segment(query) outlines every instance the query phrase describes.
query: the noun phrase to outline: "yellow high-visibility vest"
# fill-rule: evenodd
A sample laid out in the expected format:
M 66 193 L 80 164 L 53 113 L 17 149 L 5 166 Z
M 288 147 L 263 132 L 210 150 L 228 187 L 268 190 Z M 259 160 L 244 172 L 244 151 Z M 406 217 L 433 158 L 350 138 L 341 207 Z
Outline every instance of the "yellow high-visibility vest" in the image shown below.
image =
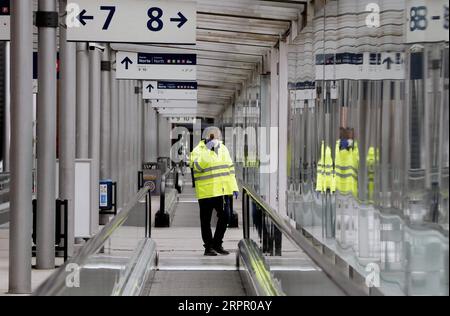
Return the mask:
M 325 146 L 325 142 L 322 142 L 321 151 L 321 156 L 317 168 L 317 178 L 316 191 L 322 192 L 326 192 L 328 190 L 332 192 L 336 192 L 336 182 L 334 169 L 332 156 L 332 152 L 331 147 Z
M 340 150 L 340 141 L 338 140 L 336 144 L 335 155 L 335 164 L 336 184 L 336 188 L 339 192 L 344 194 L 348 194 L 352 193 L 356 198 L 358 195 L 358 180 L 359 158 L 359 151 L 357 142 L 355 142 L 354 147 L 349 149 Z
M 204 199 L 228 195 L 233 195 L 233 192 L 239 191 L 235 174 L 235 167 L 228 150 L 225 145 L 221 143 L 217 153 L 208 149 L 204 141 L 201 141 L 191 154 L 190 159 L 190 165 L 194 172 L 194 177 L 197 199 Z
M 368 151 L 368 154 L 366 159 L 367 163 L 368 177 L 368 198 L 372 203 L 374 196 L 374 192 L 375 184 L 374 186 L 375 176 L 375 168 L 376 158 L 375 149 L 374 147 L 370 147 Z

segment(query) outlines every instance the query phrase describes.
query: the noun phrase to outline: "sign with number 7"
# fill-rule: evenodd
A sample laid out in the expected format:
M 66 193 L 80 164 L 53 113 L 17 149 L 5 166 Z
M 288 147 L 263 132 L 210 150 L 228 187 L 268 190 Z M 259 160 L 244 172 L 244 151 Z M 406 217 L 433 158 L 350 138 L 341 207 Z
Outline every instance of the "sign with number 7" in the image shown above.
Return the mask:
M 86 0 L 69 0 L 66 9 L 67 13 L 62 22 L 67 25 L 67 36 L 69 41 L 95 42 L 130 43 L 196 44 L 196 4 L 188 2 L 166 1 L 118 0 L 102 0 L 98 1 Z

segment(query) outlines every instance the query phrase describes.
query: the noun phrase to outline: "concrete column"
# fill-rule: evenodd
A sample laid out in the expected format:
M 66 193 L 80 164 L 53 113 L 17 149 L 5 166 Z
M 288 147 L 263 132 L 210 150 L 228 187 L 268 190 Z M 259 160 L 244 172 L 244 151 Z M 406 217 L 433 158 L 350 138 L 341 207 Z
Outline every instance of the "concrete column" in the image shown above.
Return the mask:
M 125 120 L 126 88 L 126 82 L 121 79 L 118 83 L 119 90 L 118 117 L 118 163 L 118 190 L 120 199 L 119 201 L 119 205 L 124 205 L 125 199 L 125 169 L 126 165 L 125 158 L 126 151 L 125 144 L 126 143 L 125 136 L 126 132 L 125 125 Z
M 132 90 L 132 103 L 133 107 L 132 118 L 132 146 L 133 144 L 132 153 L 132 161 L 131 186 L 131 190 L 132 194 L 135 192 L 136 182 L 134 179 L 136 179 L 136 175 L 133 180 L 133 174 L 137 174 L 137 167 L 136 169 L 137 162 L 138 140 L 138 135 L 137 131 L 138 131 L 137 108 L 137 102 L 136 93 L 135 89 L 137 85 L 137 81 L 133 81 Z
M 118 139 L 119 135 L 119 100 L 120 96 L 119 91 L 119 86 L 118 82 L 116 78 L 116 74 L 115 65 L 111 68 L 110 76 L 111 96 L 110 100 L 111 104 L 111 121 L 110 125 L 111 143 L 110 151 L 111 161 L 111 179 L 114 181 L 118 181 L 119 165 L 118 155 L 119 155 Z M 111 53 L 111 64 L 114 65 L 115 64 L 116 58 L 115 53 Z
M 270 90 L 270 126 L 278 129 L 279 125 L 278 116 L 279 99 L 278 95 L 279 87 L 278 65 L 279 59 L 279 53 L 278 49 L 272 49 L 271 54 L 271 67 Z M 270 174 L 269 193 L 268 202 L 273 209 L 278 209 L 278 171 Z M 278 156 L 278 148 L 270 148 L 271 157 Z
M 89 156 L 92 161 L 91 169 L 92 175 L 91 184 L 92 188 L 91 211 L 91 233 L 94 234 L 98 231 L 99 221 L 99 192 L 100 170 L 100 143 L 101 121 L 101 59 L 102 49 L 96 44 L 92 43 L 90 44 L 89 59 L 89 128 L 90 132 L 89 139 Z
M 146 136 L 144 127 L 145 125 L 146 116 L 144 110 L 144 102 L 142 93 L 142 89 L 138 97 L 139 101 L 139 118 L 140 126 L 139 130 L 140 136 L 140 145 L 139 166 L 139 170 L 143 169 L 142 168 L 142 164 L 145 160 L 145 140 Z M 141 87 L 142 88 L 142 84 L 141 82 Z
M 86 43 L 77 43 L 77 67 L 76 90 L 77 113 L 76 114 L 76 130 L 77 136 L 76 143 L 76 157 L 79 159 L 85 159 L 89 158 L 89 60 L 88 47 Z
M 4 128 L 3 132 L 4 134 L 3 138 L 4 146 L 4 151 L 3 172 L 10 172 L 10 158 L 11 136 L 11 98 L 10 93 L 11 71 L 11 61 L 10 46 L 10 42 L 6 42 L 5 45 L 5 96 L 4 121 Z
M 270 111 L 271 107 L 270 90 L 270 76 L 265 75 L 261 77 L 261 126 L 266 128 L 265 137 L 265 142 L 260 141 L 260 157 L 270 157 L 269 152 L 271 144 L 271 140 L 270 136 L 271 130 Z M 267 202 L 269 201 L 270 191 L 270 172 L 269 174 L 270 162 L 265 159 L 264 158 L 265 164 L 264 168 L 261 168 L 260 181 L 261 195 L 263 195 Z
M 149 139 L 146 145 L 148 147 L 148 151 L 149 157 L 145 160 L 152 162 L 157 162 L 158 152 L 158 121 L 157 112 L 153 109 L 149 103 L 146 103 L 146 107 L 148 111 L 148 122 L 145 127 L 146 131 L 149 135 Z
M 142 126 L 143 138 L 143 160 L 144 162 L 148 162 L 150 157 L 149 149 L 148 142 L 149 144 L 150 135 L 147 128 L 149 121 L 149 108 L 148 104 L 146 100 L 144 100 L 143 105 L 143 121 Z
M 125 147 L 126 148 L 125 155 L 125 168 L 126 172 L 125 177 L 125 186 L 126 192 L 125 190 L 126 201 L 128 201 L 130 197 L 130 179 L 131 169 L 130 165 L 131 159 L 131 125 L 130 120 L 131 122 L 132 98 L 131 93 L 132 85 L 132 81 L 128 80 L 126 83 L 126 103 L 124 104 L 125 110 L 124 108 L 125 116 L 125 140 L 126 138 Z
M 159 142 L 158 147 L 158 157 L 169 157 L 170 155 L 170 125 L 167 118 L 160 115 L 158 117 L 158 138 Z
M 33 76 L 32 72 L 33 66 L 32 56 L 33 46 L 33 12 L 29 0 L 13 0 L 11 4 L 12 15 L 11 20 L 11 137 L 14 140 L 11 144 L 11 153 L 10 214 L 9 257 L 9 294 L 29 294 L 31 290 L 31 263 L 32 207 L 32 139 L 33 133 L 32 129 L 33 109 Z
M 76 145 L 76 44 L 71 42 L 66 42 L 66 29 L 60 26 L 60 78 L 59 83 L 60 87 L 59 100 L 60 107 L 59 114 L 59 193 L 60 199 L 68 201 L 68 251 L 69 257 L 73 255 L 75 219 L 74 209 L 75 195 L 75 167 Z M 60 0 L 60 16 L 65 15 L 65 9 L 67 4 L 67 0 Z
M 281 214 L 287 215 L 287 197 L 286 193 L 288 188 L 288 172 L 287 168 L 288 156 L 288 137 L 289 115 L 288 92 L 288 78 L 289 74 L 288 69 L 288 46 L 286 41 L 280 42 L 279 57 L 279 133 L 279 155 L 278 163 L 279 161 L 278 180 L 278 192 L 279 197 L 278 205 L 278 209 Z
M 111 157 L 110 153 L 111 143 L 111 81 L 110 69 L 111 65 L 110 58 L 110 51 L 109 46 L 106 46 L 102 54 L 101 79 L 101 140 L 100 163 L 100 179 L 111 179 Z
M 52 27 L 39 27 L 38 52 L 38 85 L 39 87 L 37 113 L 37 229 L 36 248 L 37 252 L 36 265 L 38 269 L 53 269 L 55 266 L 55 211 L 56 189 L 56 149 L 57 75 L 56 63 L 57 57 L 56 28 Z M 38 11 L 45 12 L 56 12 L 56 0 L 39 0 L 38 5 Z

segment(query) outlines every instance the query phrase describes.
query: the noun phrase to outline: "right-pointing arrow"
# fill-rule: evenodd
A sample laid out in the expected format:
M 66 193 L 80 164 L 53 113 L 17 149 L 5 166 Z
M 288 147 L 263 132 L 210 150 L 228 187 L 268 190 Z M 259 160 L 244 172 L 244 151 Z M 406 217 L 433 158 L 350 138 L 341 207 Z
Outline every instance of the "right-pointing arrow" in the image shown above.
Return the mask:
M 129 65 L 134 63 L 132 61 L 128 56 L 126 57 L 122 60 L 121 64 L 125 64 L 125 69 L 127 70 L 129 69 Z
M 178 22 L 180 23 L 176 26 L 179 28 L 180 28 L 188 21 L 186 17 L 180 12 L 178 12 L 178 17 L 180 18 L 171 18 L 170 21 L 173 22 Z

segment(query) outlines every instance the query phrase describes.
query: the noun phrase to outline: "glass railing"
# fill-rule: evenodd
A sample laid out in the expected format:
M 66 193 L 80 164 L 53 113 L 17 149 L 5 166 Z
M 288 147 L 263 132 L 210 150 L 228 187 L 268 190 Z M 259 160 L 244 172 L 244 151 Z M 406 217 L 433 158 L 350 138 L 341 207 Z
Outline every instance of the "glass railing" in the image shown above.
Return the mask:
M 4 203 L 9 202 L 9 192 L 10 178 L 10 174 L 8 173 L 0 173 L 0 204 Z
M 144 279 L 153 270 L 147 266 L 149 262 L 155 262 L 155 244 L 149 239 L 151 234 L 151 221 L 150 217 L 151 203 L 149 188 L 145 187 L 138 192 L 123 209 L 119 210 L 118 215 L 109 223 L 93 238 L 82 247 L 77 255 L 70 259 L 37 289 L 34 295 L 41 296 L 95 296 L 134 295 L 143 290 L 140 286 L 144 284 Z
M 335 264 L 335 259 L 331 254 L 327 254 L 326 249 L 322 248 L 297 230 L 296 224 L 288 217 L 282 216 L 268 205 L 253 189 L 243 186 L 243 216 L 244 238 L 255 242 L 260 249 L 273 275 L 279 282 L 284 293 L 289 296 L 330 296 L 353 295 L 368 295 L 370 291 L 364 285 L 363 276 L 353 275 L 349 278 L 349 273 Z
M 382 295 L 449 295 L 449 266 L 448 262 L 449 254 L 449 246 L 448 231 L 439 225 L 431 224 L 416 224 L 405 219 L 395 211 L 390 212 L 386 210 L 382 212 L 371 204 L 364 204 L 349 196 L 344 196 L 337 194 L 319 194 L 309 188 L 302 191 L 292 190 L 288 193 L 288 205 L 289 213 L 298 230 L 312 238 L 337 256 L 361 275 L 366 276 L 376 272 L 378 282 L 373 284 Z

